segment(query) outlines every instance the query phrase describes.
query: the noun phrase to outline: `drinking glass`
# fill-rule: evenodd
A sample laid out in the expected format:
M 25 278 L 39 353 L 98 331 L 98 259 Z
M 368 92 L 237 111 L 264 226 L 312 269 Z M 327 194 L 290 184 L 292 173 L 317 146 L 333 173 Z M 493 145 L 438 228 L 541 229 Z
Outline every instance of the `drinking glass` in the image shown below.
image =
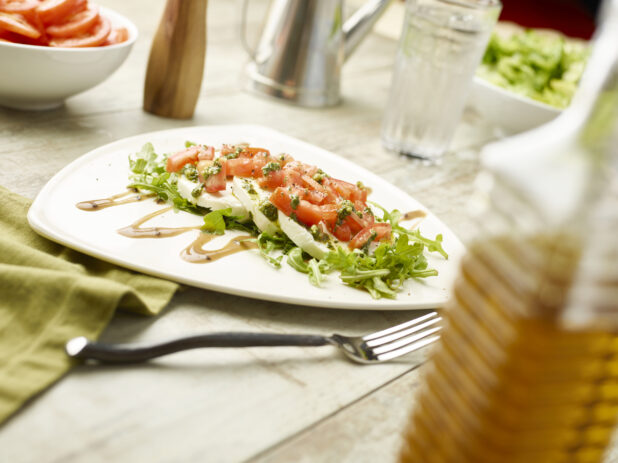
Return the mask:
M 382 124 L 382 143 L 388 149 L 416 157 L 435 160 L 441 157 L 448 147 L 463 111 L 475 71 L 480 62 L 490 35 L 501 10 L 500 0 L 407 0 L 406 16 L 399 44 L 388 103 Z

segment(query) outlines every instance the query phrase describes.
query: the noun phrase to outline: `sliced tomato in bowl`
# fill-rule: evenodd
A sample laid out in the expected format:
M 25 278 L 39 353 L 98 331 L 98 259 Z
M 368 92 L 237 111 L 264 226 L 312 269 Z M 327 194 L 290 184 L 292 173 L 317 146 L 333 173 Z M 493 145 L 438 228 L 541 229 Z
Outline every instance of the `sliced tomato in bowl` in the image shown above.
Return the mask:
M 111 23 L 107 18 L 100 16 L 92 30 L 76 37 L 60 38 L 50 40 L 49 45 L 53 47 L 66 48 L 76 48 L 95 47 L 104 44 L 111 31 Z
M 16 13 L 8 13 L 0 12 L 0 30 L 11 32 L 26 37 L 33 39 L 37 39 L 41 37 L 42 33 L 38 30 L 27 21 L 24 16 Z
M 26 15 L 31 13 L 37 8 L 39 4 L 39 0 L 0 0 L 0 12 L 15 13 Z
M 49 25 L 63 22 L 65 18 L 69 17 L 87 8 L 87 0 L 44 0 L 37 6 L 37 13 L 44 24 Z
M 64 21 L 60 23 L 51 25 L 46 28 L 46 32 L 50 37 L 61 38 L 74 37 L 88 33 L 97 23 L 99 19 L 99 11 L 97 7 L 93 6 L 89 6 L 86 10 L 73 14 Z
M 105 43 L 103 45 L 107 46 L 108 45 L 113 45 L 125 42 L 129 39 L 129 33 L 127 29 L 123 27 L 113 28 Z

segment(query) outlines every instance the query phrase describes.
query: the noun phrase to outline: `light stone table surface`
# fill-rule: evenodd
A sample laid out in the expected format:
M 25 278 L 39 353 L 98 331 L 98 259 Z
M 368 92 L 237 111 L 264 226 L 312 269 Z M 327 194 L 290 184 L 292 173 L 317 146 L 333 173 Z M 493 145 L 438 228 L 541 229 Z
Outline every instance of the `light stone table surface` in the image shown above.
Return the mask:
M 418 370 L 427 352 L 420 352 L 396 362 L 369 367 L 351 364 L 329 347 L 317 348 L 258 348 L 231 350 L 202 350 L 180 353 L 140 367 L 78 367 L 0 427 L 0 462 L 239 462 L 395 462 L 402 430 L 419 380 Z M 110 79 L 94 89 L 68 100 L 61 109 L 37 113 L 0 109 L 0 184 L 31 199 L 58 170 L 84 153 L 109 142 L 140 133 L 190 125 L 258 123 L 319 146 L 352 160 L 398 186 L 430 208 L 466 242 L 474 233 L 465 208 L 479 167 L 479 148 L 494 137 L 495 129 L 469 110 L 457 131 L 453 148 L 439 165 L 430 165 L 384 151 L 379 142 L 379 129 L 389 87 L 396 42 L 371 34 L 345 66 L 342 79 L 343 104 L 329 109 L 305 109 L 250 95 L 242 91 L 243 68 L 248 60 L 239 40 L 240 1 L 210 0 L 208 8 L 208 38 L 205 79 L 194 119 L 186 121 L 163 119 L 141 111 L 143 82 L 150 43 L 164 5 L 164 0 L 99 0 L 103 4 L 132 18 L 141 34 L 128 60 Z M 392 312 L 317 309 L 253 300 L 191 288 L 182 288 L 162 315 L 153 319 L 118 313 L 103 335 L 104 340 L 121 342 L 155 340 L 204 331 L 228 330 L 362 334 L 384 328 L 418 315 L 412 311 Z M 262 23 L 266 0 L 250 1 L 249 40 L 254 40 Z

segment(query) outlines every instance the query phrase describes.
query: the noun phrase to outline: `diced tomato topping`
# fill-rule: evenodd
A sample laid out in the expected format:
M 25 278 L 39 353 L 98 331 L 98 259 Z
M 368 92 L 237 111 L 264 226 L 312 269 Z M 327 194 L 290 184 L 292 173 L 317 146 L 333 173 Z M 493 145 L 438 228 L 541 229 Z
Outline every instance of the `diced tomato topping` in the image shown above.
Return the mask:
M 261 188 L 264 188 L 269 190 L 273 190 L 279 187 L 284 185 L 285 175 L 284 170 L 274 170 L 269 172 L 266 176 L 264 176 L 258 180 L 258 183 Z
M 241 151 L 240 156 L 243 157 L 252 157 L 260 153 L 265 153 L 266 157 L 270 156 L 270 151 L 266 149 L 257 147 L 246 147 Z
M 211 175 L 206 178 L 204 182 L 205 188 L 206 191 L 211 193 L 226 190 L 226 180 L 227 172 L 226 165 L 227 163 L 225 159 L 220 159 L 221 170 L 217 174 Z
M 301 181 L 302 174 L 295 170 L 289 168 L 286 166 L 282 169 L 284 173 L 284 185 L 289 186 L 295 186 L 302 187 L 302 179 Z
M 325 179 L 325 184 L 327 181 L 338 194 L 340 196 L 353 202 L 358 201 L 366 202 L 367 197 L 367 193 L 366 189 L 362 189 L 355 185 L 345 181 L 333 178 L 329 178 Z
M 303 175 L 307 175 L 311 177 L 317 173 L 319 169 L 315 166 L 308 165 L 296 160 L 292 160 L 286 164 L 286 169 L 294 170 L 298 172 Z
M 321 192 L 326 196 L 325 188 L 319 183 L 311 177 L 305 174 L 301 178 L 307 187 L 313 190 Z
M 190 163 L 193 164 L 197 163 L 198 159 L 199 148 L 196 146 L 192 146 L 188 148 L 171 155 L 167 160 L 166 170 L 169 172 L 177 172 L 182 169 L 185 165 Z
M 251 176 L 255 178 L 259 178 L 263 176 L 263 172 L 262 168 L 268 164 L 271 161 L 268 155 L 264 155 L 260 153 L 251 158 L 253 164 L 253 168 L 251 174 Z
M 352 240 L 350 241 L 349 246 L 352 249 L 356 249 L 365 246 L 375 233 L 375 237 L 374 241 L 379 241 L 390 238 L 391 232 L 391 225 L 387 223 L 375 223 L 370 226 L 365 228 L 356 234 Z
M 227 163 L 227 175 L 232 176 L 247 177 L 251 177 L 254 170 L 253 159 L 240 157 L 233 159 L 229 159 Z
M 323 220 L 328 223 L 333 221 L 333 217 L 326 217 L 331 211 L 322 209 L 320 206 L 313 204 L 305 200 L 300 199 L 298 205 L 294 211 L 300 222 L 301 222 L 308 226 L 316 224 Z M 336 221 L 336 210 L 334 217 Z
M 328 207 L 321 207 L 305 200 L 299 199 L 295 207 L 293 207 L 291 194 L 289 190 L 279 186 L 270 197 L 270 202 L 272 203 L 287 216 L 291 216 L 293 212 L 300 222 L 308 226 L 320 223 L 322 221 L 328 224 L 332 224 L 336 219 L 336 209 L 327 204 Z
M 363 222 L 358 216 L 357 214 L 353 213 L 352 213 L 345 217 L 344 222 L 345 223 L 349 226 L 352 233 L 355 234 L 357 233 L 364 228 L 365 228 L 365 224 Z
M 277 160 L 281 163 L 282 166 L 284 166 L 290 162 L 294 160 L 293 159 L 289 154 L 285 153 L 282 153 L 276 156 Z
M 286 188 L 281 187 L 277 187 L 268 200 L 287 216 L 291 216 L 290 215 L 293 211 L 291 204 L 291 198 L 289 193 Z
M 200 145 L 197 146 L 198 150 L 198 159 L 201 160 L 213 160 L 215 154 L 214 147 L 210 146 Z
M 334 227 L 333 233 L 335 237 L 341 241 L 347 242 L 351 239 L 352 235 L 350 228 L 346 222 Z
M 295 185 L 290 187 L 293 193 L 297 195 L 301 199 L 306 200 L 314 204 L 319 204 L 323 203 L 325 198 L 326 198 L 326 194 L 320 191 L 310 189 L 301 187 Z

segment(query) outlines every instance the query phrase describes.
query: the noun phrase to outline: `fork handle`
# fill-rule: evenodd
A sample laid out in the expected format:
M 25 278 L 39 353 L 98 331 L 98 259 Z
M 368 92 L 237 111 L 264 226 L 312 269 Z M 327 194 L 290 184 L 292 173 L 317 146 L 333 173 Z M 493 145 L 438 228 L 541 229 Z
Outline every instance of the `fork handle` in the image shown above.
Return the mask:
M 66 345 L 66 352 L 71 357 L 86 360 L 95 360 L 102 363 L 140 363 L 158 357 L 185 350 L 200 348 L 215 347 L 230 348 L 268 346 L 321 346 L 333 343 L 326 336 L 314 335 L 297 335 L 239 332 L 220 333 L 206 334 L 180 338 L 166 342 L 140 346 L 108 344 L 90 341 L 84 337 L 79 337 L 69 340 Z

